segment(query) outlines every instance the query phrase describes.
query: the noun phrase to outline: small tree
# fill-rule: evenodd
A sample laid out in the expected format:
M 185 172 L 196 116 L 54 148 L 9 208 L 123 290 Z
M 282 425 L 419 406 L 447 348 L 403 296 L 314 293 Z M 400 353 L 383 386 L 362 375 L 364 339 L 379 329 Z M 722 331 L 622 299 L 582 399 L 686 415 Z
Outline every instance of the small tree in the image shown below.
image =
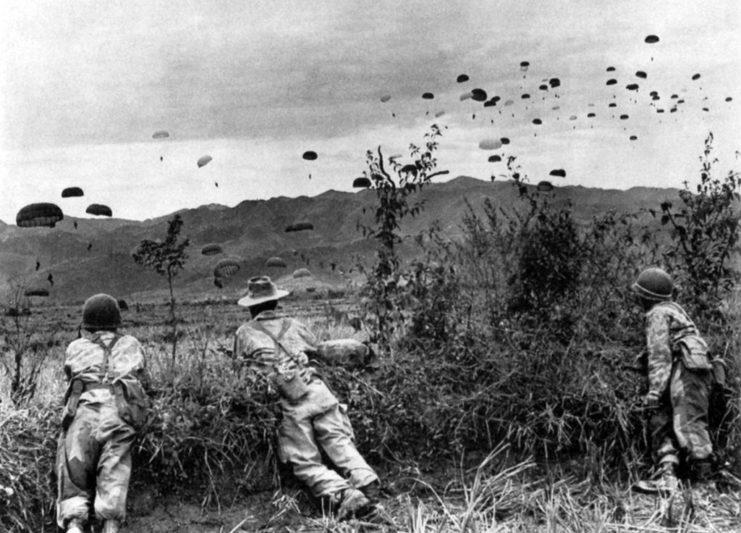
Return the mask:
M 170 297 L 170 309 L 169 320 L 173 327 L 172 336 L 172 361 L 174 365 L 177 340 L 176 319 L 175 312 L 176 302 L 173 287 L 173 280 L 183 268 L 187 258 L 186 249 L 189 245 L 189 239 L 178 241 L 183 222 L 180 215 L 176 215 L 168 223 L 167 235 L 164 242 L 148 240 L 142 240 L 132 258 L 136 263 L 150 268 L 167 279 Z
M 696 188 L 696 193 L 690 190 L 689 184 L 685 181 L 685 189 L 678 193 L 682 204 L 676 209 L 669 201 L 661 204 L 662 215 L 661 224 L 669 225 L 673 243 L 666 255 L 668 263 L 676 270 L 686 276 L 687 288 L 696 310 L 711 323 L 722 317 L 716 316 L 719 303 L 730 293 L 738 278 L 738 273 L 731 268 L 731 258 L 739 238 L 739 224 L 741 217 L 739 210 L 739 192 L 741 180 L 737 172 L 731 171 L 722 179 L 712 177 L 713 165 L 719 161 L 712 156 L 713 136 L 710 132 L 705 141 L 704 153 L 701 157 L 700 182 Z
M 435 176 L 448 174 L 448 171 L 434 171 L 437 165 L 437 161 L 433 154 L 438 147 L 438 138 L 441 134 L 438 125 L 432 125 L 430 132 L 426 133 L 423 148 L 411 143 L 409 150 L 414 162 L 404 165 L 391 156 L 386 164 L 380 147 L 375 151 L 367 151 L 368 170 L 363 173 L 369 180 L 377 200 L 373 225 L 362 228 L 365 236 L 376 240 L 378 244 L 377 261 L 366 288 L 369 297 L 370 311 L 377 321 L 376 339 L 384 351 L 388 349 L 390 339 L 403 307 L 404 294 L 399 291 L 399 283 L 401 276 L 397 246 L 402 240 L 399 232 L 401 220 L 405 217 L 417 215 L 422 208 L 421 202 L 410 202 L 412 195 L 419 192 Z

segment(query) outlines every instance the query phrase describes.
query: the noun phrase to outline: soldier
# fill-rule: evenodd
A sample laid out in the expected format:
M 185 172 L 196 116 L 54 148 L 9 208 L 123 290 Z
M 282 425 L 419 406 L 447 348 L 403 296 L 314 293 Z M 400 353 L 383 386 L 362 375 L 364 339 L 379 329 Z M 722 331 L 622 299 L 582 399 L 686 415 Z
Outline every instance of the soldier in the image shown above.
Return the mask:
M 648 381 L 648 391 L 644 398 L 644 405 L 650 410 L 649 429 L 652 453 L 658 468 L 654 479 L 638 483 L 636 489 L 653 492 L 670 492 L 677 488 L 677 468 L 681 462 L 686 466 L 692 480 L 699 482 L 705 481 L 711 473 L 712 446 L 708 430 L 708 410 L 713 367 L 709 358 L 707 345 L 693 322 L 682 307 L 673 301 L 673 281 L 666 272 L 658 268 L 648 268 L 641 273 L 632 288 L 638 304 L 643 308 L 645 315 L 647 350 L 645 355 Z
M 131 446 L 137 431 L 144 423 L 148 401 L 144 387 L 147 383 L 144 357 L 141 345 L 134 337 L 117 333 L 122 320 L 117 300 L 106 294 L 98 294 L 89 298 L 84 304 L 81 328 L 87 332 L 68 346 L 64 367 L 69 384 L 65 398 L 62 426 L 63 430 L 59 440 L 56 465 L 58 480 L 57 523 L 69 533 L 82 533 L 89 525 L 91 509 L 103 526 L 102 533 L 117 533 L 125 516 L 126 499 L 131 469 Z
M 374 510 L 371 501 L 376 499 L 380 492 L 379 478 L 355 448 L 354 434 L 344 407 L 308 363 L 307 353 L 315 353 L 319 348 L 316 338 L 306 326 L 295 319 L 276 313 L 278 300 L 288 295 L 288 291 L 278 289 L 268 276 L 252 277 L 248 282 L 248 295 L 239 300 L 238 304 L 249 308 L 252 319 L 237 330 L 235 337 L 234 356 L 244 360 L 252 371 L 266 379 L 270 390 L 279 392 L 282 418 L 278 431 L 278 454 L 281 461 L 291 466 L 294 475 L 310 489 L 311 493 L 330 509 L 336 511 L 339 518 Z M 343 475 L 323 464 L 321 455 L 322 450 Z

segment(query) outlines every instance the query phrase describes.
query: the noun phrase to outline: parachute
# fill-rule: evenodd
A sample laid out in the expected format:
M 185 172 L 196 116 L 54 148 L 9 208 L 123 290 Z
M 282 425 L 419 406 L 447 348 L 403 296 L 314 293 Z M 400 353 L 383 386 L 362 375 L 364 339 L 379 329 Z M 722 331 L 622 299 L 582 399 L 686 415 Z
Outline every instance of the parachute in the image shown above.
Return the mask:
M 305 268 L 301 268 L 296 270 L 293 272 L 293 278 L 297 278 L 310 277 L 312 276 L 311 272 L 307 269 Z
M 352 186 L 355 188 L 369 188 L 371 185 L 370 179 L 366 177 L 358 177 L 353 180 L 353 182 Z
M 530 65 L 528 61 L 523 61 L 521 62 L 520 63 L 520 68 L 523 70 L 527 70 L 527 69 L 529 66 Z
M 542 120 L 538 118 L 536 118 L 532 120 L 532 123 L 536 125 L 540 125 L 542 124 Z
M 91 204 L 86 208 L 86 213 L 91 214 L 97 216 L 105 216 L 110 217 L 112 216 L 112 212 L 111 208 L 105 205 L 101 204 Z
M 596 116 L 595 113 L 588 113 L 587 117 L 590 118 L 594 118 Z
M 488 158 L 488 162 L 501 162 L 501 160 L 502 160 L 500 155 L 493 155 Z
M 694 81 L 700 79 L 701 75 L 698 73 L 697 73 L 693 75 L 691 79 Z
M 303 153 L 303 159 L 308 161 L 312 161 L 316 160 L 318 156 L 317 156 L 316 152 L 312 151 L 307 151 Z
M 608 85 L 608 86 L 617 84 L 617 80 L 613 78 L 607 80 L 606 85 Z
M 205 155 L 198 159 L 197 164 L 198 168 L 200 168 L 212 161 L 212 157 L 209 155 Z
M 617 104 L 614 102 L 612 102 L 608 104 L 608 107 L 613 108 L 617 107 Z
M 222 247 L 217 244 L 208 244 L 203 246 L 201 250 L 201 254 L 207 256 L 215 255 L 219 254 L 223 252 Z
M 422 98 L 425 99 L 433 99 L 434 97 L 433 93 L 429 92 L 426 92 L 422 94 Z
M 566 178 L 566 171 L 563 169 L 552 169 L 549 174 L 550 176 Z
M 266 261 L 265 266 L 268 267 L 282 268 L 286 268 L 287 266 L 286 262 L 281 258 L 276 256 L 272 257 L 271 257 Z
M 653 44 L 659 42 L 659 37 L 655 35 L 649 35 L 645 37 L 644 42 L 649 44 Z
M 615 67 L 613 66 L 608 66 L 606 70 L 607 72 L 611 72 L 615 71 Z
M 49 297 L 49 292 L 47 289 L 43 288 L 29 288 L 24 291 L 24 295 L 27 296 Z
M 462 74 L 458 76 L 456 80 L 458 83 L 462 83 L 468 81 L 469 81 L 469 76 L 465 74 Z
M 549 192 L 553 190 L 554 188 L 551 182 L 547 181 L 543 180 L 545 181 L 540 181 L 537 185 L 537 190 L 541 192 Z
M 731 102 L 733 99 L 733 98 L 729 96 L 725 98 L 726 103 L 727 102 Z
M 384 103 L 390 100 L 391 99 L 391 95 L 382 95 L 380 99 L 381 102 Z
M 494 139 L 486 139 L 479 142 L 479 148 L 483 150 L 495 150 L 501 148 L 502 142 L 498 140 Z
M 62 198 L 75 197 L 80 197 L 84 195 L 82 189 L 78 187 L 69 187 L 62 190 L 61 196 Z
M 153 133 L 152 138 L 155 139 L 169 138 L 169 134 L 167 131 L 163 130 L 158 130 Z
M 502 137 L 500 140 L 500 141 L 502 145 L 506 145 L 510 144 L 510 139 L 506 137 Z
M 504 106 L 509 106 L 513 105 L 514 101 L 510 99 L 509 99 L 504 102 Z
M 214 269 L 214 275 L 216 278 L 229 277 L 233 275 L 240 270 L 240 264 L 238 260 L 234 258 L 226 258 L 219 261 Z
M 560 86 L 560 79 L 558 78 L 552 78 L 549 80 L 549 84 L 551 88 L 556 88 Z
M 539 90 L 546 91 L 547 91 L 549 87 L 548 86 L 547 84 L 543 84 L 539 85 Z
M 629 115 L 627 114 L 621 114 L 620 117 L 621 120 L 627 120 L 629 117 Z
M 646 79 L 647 77 L 647 73 L 643 71 L 637 71 L 635 74 L 637 78 Z
M 631 135 L 629 139 L 632 141 L 633 141 L 637 140 L 637 136 L 633 135 Z
M 478 88 L 476 88 L 471 91 L 471 98 L 475 101 L 479 102 L 483 102 L 487 100 L 487 94 L 485 90 Z
M 52 203 L 34 203 L 23 207 L 16 215 L 16 224 L 20 227 L 34 227 L 45 226 L 53 228 L 57 222 L 64 218 L 62 211 L 58 206 Z
M 524 99 L 529 99 L 530 97 L 530 95 L 526 93 L 525 93 L 521 95 L 521 98 Z
M 572 121 L 577 120 L 578 117 L 575 115 L 571 115 L 568 119 Z
M 445 111 L 440 111 L 434 114 L 435 118 L 438 118 L 444 115 L 445 113 Z
M 625 85 L 627 90 L 636 91 L 639 89 L 639 85 L 634 83 L 632 84 Z
M 294 232 L 308 230 L 313 230 L 314 228 L 313 224 L 307 221 L 300 221 L 292 224 L 285 228 L 285 232 Z

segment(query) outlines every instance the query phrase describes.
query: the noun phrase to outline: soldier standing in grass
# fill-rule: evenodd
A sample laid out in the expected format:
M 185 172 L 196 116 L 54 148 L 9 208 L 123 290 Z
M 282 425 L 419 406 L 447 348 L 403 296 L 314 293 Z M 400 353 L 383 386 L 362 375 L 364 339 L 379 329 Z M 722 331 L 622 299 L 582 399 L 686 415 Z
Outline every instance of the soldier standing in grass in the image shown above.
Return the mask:
M 278 289 L 268 276 L 252 277 L 248 282 L 248 294 L 237 302 L 249 308 L 252 319 L 237 330 L 235 337 L 234 355 L 246 362 L 251 370 L 266 378 L 270 389 L 279 391 L 282 419 L 278 431 L 278 454 L 281 461 L 291 466 L 294 476 L 309 488 L 312 494 L 331 510 L 336 511 L 339 518 L 371 511 L 380 491 L 379 477 L 355 448 L 353 431 L 344 407 L 308 363 L 307 354 L 322 350 L 313 333 L 302 323 L 292 318 L 276 313 L 278 300 L 288 295 L 288 291 Z M 327 455 L 339 472 L 323 464 L 322 451 Z
M 673 284 L 671 277 L 660 268 L 648 268 L 641 273 L 631 289 L 645 312 L 647 349 L 646 356 L 648 391 L 644 398 L 644 404 L 650 410 L 649 429 L 652 453 L 658 467 L 656 476 L 652 480 L 641 482 L 635 487 L 639 490 L 669 492 L 677 488 L 677 469 L 680 463 L 685 466 L 692 481 L 699 482 L 707 480 L 711 473 L 712 446 L 708 430 L 708 411 L 713 367 L 709 358 L 707 345 L 693 322 L 682 307 L 672 300 Z
M 122 320 L 117 300 L 106 294 L 97 294 L 87 300 L 83 307 L 82 327 L 87 332 L 68 346 L 64 367 L 69 384 L 66 394 L 62 425 L 63 431 L 59 440 L 56 465 L 58 480 L 57 524 L 69 533 L 82 533 L 89 526 L 91 510 L 103 526 L 102 533 L 117 533 L 125 516 L 127 493 L 131 471 L 131 448 L 136 432 L 144 423 L 148 402 L 144 387 L 146 380 L 145 362 L 141 345 L 134 337 L 117 333 Z

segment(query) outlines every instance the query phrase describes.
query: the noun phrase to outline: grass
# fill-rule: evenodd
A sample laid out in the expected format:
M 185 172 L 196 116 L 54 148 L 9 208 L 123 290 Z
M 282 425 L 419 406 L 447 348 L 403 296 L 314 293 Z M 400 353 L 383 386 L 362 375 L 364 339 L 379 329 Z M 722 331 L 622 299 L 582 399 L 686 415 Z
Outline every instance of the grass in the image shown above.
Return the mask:
M 192 519 L 191 531 L 299 531 L 524 532 L 661 531 L 662 510 L 656 498 L 632 494 L 628 487 L 641 473 L 641 445 L 631 440 L 641 416 L 631 413 L 619 381 L 634 379 L 629 373 L 607 371 L 625 357 L 622 351 L 600 345 L 567 348 L 562 352 L 552 346 L 532 344 L 534 354 L 552 353 L 563 371 L 552 379 L 556 386 L 537 382 L 539 359 L 510 359 L 507 367 L 470 347 L 464 352 L 397 353 L 392 361 L 383 361 L 373 374 L 326 368 L 328 379 L 348 404 L 361 451 L 373 460 L 396 495 L 385 500 L 381 523 L 339 522 L 318 512 L 305 495 L 285 480 L 275 460 L 274 437 L 277 409 L 249 387 L 230 357 L 233 331 L 247 318 L 245 310 L 231 304 L 183 305 L 177 364 L 173 369 L 166 337 L 166 306 L 153 306 L 126 312 L 124 330 L 143 341 L 157 393 L 148 430 L 136 443 L 129 526 L 139 531 L 156 530 L 150 512 L 172 499 L 192 507 L 200 520 Z M 0 410 L 0 525 L 10 531 L 53 531 L 54 492 L 53 465 L 64 380 L 61 366 L 65 345 L 75 337 L 79 308 L 56 308 L 30 317 L 35 336 L 51 339 L 43 361 L 37 393 L 25 407 L 10 407 L 4 382 Z M 674 531 L 734 531 L 741 528 L 740 482 L 734 492 L 693 495 L 694 514 Z M 286 303 L 323 338 L 353 337 L 363 340 L 364 331 L 357 331 L 329 310 L 326 302 L 314 300 Z M 267 504 L 253 504 L 256 495 L 272 493 Z M 146 492 L 152 496 L 146 507 L 135 501 Z M 521 336 L 512 340 L 515 344 L 534 341 Z M 580 367 L 589 380 L 572 375 Z M 520 391 L 537 390 L 531 398 Z M 680 510 L 690 493 L 684 493 Z

